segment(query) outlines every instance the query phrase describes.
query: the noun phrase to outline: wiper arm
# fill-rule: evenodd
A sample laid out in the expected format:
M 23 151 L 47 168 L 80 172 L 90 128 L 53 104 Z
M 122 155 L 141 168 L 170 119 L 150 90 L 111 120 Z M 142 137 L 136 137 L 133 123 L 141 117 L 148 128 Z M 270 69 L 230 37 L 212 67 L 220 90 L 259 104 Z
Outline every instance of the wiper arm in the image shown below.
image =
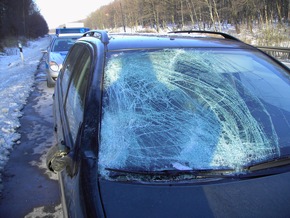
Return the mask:
M 109 168 L 105 168 L 106 170 L 117 173 L 132 174 L 148 175 L 150 175 L 153 173 L 150 171 L 145 171 L 129 170 L 121 169 Z
M 168 169 L 156 171 L 142 171 L 126 170 L 122 169 L 106 168 L 106 170 L 108 170 L 112 172 L 124 174 L 133 174 L 149 176 L 173 176 L 190 175 L 195 177 L 199 177 L 204 178 L 204 177 L 209 178 L 223 178 L 235 177 L 239 176 L 233 173 L 237 172 L 233 169 L 225 168 L 227 169 L 202 169 L 186 170 Z
M 264 162 L 257 163 L 246 167 L 247 170 L 252 171 L 264 170 L 265 169 L 279 167 L 283 166 L 288 165 L 290 164 L 290 156 L 282 156 L 277 158 L 276 158 L 264 161 Z

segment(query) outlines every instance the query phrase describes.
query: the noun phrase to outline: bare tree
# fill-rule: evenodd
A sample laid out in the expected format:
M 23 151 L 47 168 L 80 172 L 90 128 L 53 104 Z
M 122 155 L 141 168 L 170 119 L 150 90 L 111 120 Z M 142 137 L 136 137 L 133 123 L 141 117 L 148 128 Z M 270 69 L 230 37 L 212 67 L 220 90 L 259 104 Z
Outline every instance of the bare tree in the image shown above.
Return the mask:
M 234 25 L 237 33 L 240 33 L 240 27 L 242 24 L 246 24 L 248 29 L 252 32 L 253 23 L 265 24 L 273 22 L 277 20 L 281 23 L 287 24 L 289 21 L 289 0 L 203 0 L 165 0 L 161 1 L 157 0 L 115 0 L 115 1 L 101 8 L 94 13 L 100 14 L 95 22 L 89 21 L 92 23 L 102 23 L 101 27 L 108 28 L 121 27 L 123 24 L 122 13 L 127 26 L 133 28 L 139 25 L 154 27 L 158 33 L 161 27 L 164 28 L 171 24 L 175 28 L 182 28 L 188 24 L 192 26 L 197 25 L 198 29 L 212 28 L 217 31 L 221 31 L 222 22 L 225 24 L 230 23 Z M 123 7 L 123 13 L 121 12 L 120 3 Z M 91 15 L 88 19 L 92 19 Z
M 35 37 L 42 36 L 48 32 L 48 27 L 46 22 L 40 13 L 33 0 L 0 0 L 0 34 L 2 39 L 6 37 Z M 32 18 L 37 18 L 39 22 L 34 22 Z

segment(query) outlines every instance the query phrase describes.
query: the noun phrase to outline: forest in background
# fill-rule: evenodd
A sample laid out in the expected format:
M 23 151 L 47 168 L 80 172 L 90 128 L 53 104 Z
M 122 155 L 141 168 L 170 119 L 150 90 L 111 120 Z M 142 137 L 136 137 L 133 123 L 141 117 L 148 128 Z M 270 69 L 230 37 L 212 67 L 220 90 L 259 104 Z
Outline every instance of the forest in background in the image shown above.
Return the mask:
M 191 29 L 200 30 L 205 30 L 222 31 L 225 27 L 229 25 L 233 26 L 236 34 L 240 33 L 242 28 L 252 35 L 254 27 L 263 28 L 267 37 L 275 38 L 277 33 L 277 37 L 287 37 L 289 34 L 289 18 L 290 14 L 289 5 L 290 0 L 161 0 L 115 0 L 115 1 L 98 9 L 87 17 L 84 22 L 86 26 L 92 29 L 106 29 L 112 31 L 119 29 L 125 32 L 131 30 L 136 32 L 147 31 L 151 31 L 155 32 L 175 30 L 187 30 Z M 273 28 L 273 23 L 276 26 Z
M 13 38 L 19 39 L 22 38 L 31 39 L 36 38 L 40 36 L 43 36 L 48 33 L 49 29 L 46 21 L 40 13 L 40 12 L 33 0 L 0 0 L 0 48 L 6 46 L 10 46 L 6 44 Z M 7 41 L 7 37 L 9 40 Z
M 104 29 L 109 31 L 158 32 L 166 32 L 174 30 L 188 30 L 192 29 L 197 30 L 225 31 L 231 34 L 239 34 L 245 32 L 239 38 L 248 43 L 252 43 L 246 38 L 256 39 L 257 45 L 290 47 L 290 32 L 289 28 L 290 14 L 290 0 L 161 0 L 114 0 L 113 2 L 100 8 L 91 14 L 83 21 L 88 28 L 95 29 Z M 36 38 L 44 35 L 48 33 L 48 25 L 35 4 L 33 0 L 0 0 L 0 47 L 9 46 L 9 43 L 13 37 L 17 40 L 22 39 Z M 254 30 L 260 30 L 257 34 Z

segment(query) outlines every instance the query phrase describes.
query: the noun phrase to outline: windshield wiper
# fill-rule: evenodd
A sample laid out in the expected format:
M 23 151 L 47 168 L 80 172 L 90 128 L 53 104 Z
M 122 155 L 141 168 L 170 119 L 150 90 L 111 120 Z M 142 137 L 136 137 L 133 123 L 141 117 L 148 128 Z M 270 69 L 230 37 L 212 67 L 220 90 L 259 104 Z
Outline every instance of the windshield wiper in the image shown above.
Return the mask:
M 133 174 L 137 175 L 154 176 L 169 176 L 171 177 L 176 176 L 189 175 L 198 178 L 229 178 L 236 177 L 239 175 L 235 174 L 236 170 L 230 168 L 222 169 L 201 169 L 185 170 L 169 169 L 154 171 L 143 171 L 119 169 L 110 168 L 106 168 L 106 170 L 116 173 L 121 174 Z
M 254 171 L 263 170 L 271 168 L 279 167 L 289 165 L 290 163 L 290 156 L 282 156 L 277 158 L 276 158 L 264 161 L 265 162 L 261 162 L 254 164 L 250 165 L 246 167 L 245 168 L 250 171 Z

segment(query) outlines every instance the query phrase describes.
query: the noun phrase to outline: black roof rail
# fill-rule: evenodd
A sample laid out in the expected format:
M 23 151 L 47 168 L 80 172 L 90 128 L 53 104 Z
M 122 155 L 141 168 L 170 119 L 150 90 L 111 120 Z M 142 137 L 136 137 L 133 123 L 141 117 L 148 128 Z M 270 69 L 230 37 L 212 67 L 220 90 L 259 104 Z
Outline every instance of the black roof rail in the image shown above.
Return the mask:
M 206 31 L 190 30 L 185 30 L 181 31 L 172 31 L 168 33 L 186 33 L 190 34 L 191 33 L 195 33 L 208 34 L 219 35 L 225 38 L 225 39 L 229 39 L 233 40 L 240 41 L 240 40 L 228 34 L 221 32 L 210 31 Z
M 89 31 L 84 33 L 83 36 L 83 37 L 90 36 L 95 37 L 101 40 L 102 43 L 107 44 L 109 43 L 109 37 L 107 31 L 101 30 L 91 30 Z

